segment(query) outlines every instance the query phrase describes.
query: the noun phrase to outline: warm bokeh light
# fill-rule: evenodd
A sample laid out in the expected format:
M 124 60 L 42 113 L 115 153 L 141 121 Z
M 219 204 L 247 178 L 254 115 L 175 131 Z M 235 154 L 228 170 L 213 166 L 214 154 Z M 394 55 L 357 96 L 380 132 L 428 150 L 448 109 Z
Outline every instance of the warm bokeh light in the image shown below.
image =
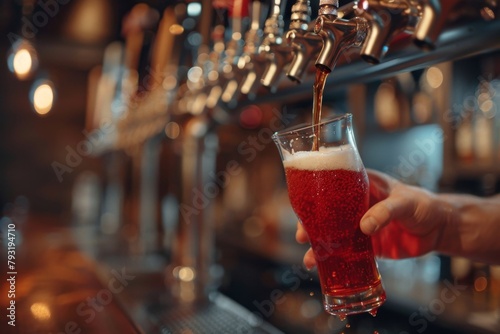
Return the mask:
M 184 28 L 181 25 L 177 24 L 172 24 L 174 25 L 170 26 L 169 31 L 172 35 L 179 35 L 183 33 L 184 32 Z
M 433 112 L 433 102 L 431 97 L 426 93 L 421 91 L 414 94 L 413 101 L 413 106 L 412 104 L 414 118 L 417 123 L 422 124 L 431 121 Z
M 48 113 L 52 108 L 54 100 L 54 91 L 51 84 L 48 82 L 39 82 L 35 83 L 32 96 L 32 100 L 33 106 L 37 114 L 44 115 Z
M 235 40 L 241 40 L 242 38 L 242 34 L 239 32 L 234 32 L 232 35 L 232 39 Z
M 210 81 L 214 81 L 218 80 L 219 76 L 219 75 L 218 71 L 214 70 L 213 70 L 208 73 L 207 77 Z
M 20 78 L 26 77 L 30 71 L 32 67 L 32 60 L 31 55 L 28 50 L 24 49 L 20 49 L 14 56 L 13 63 L 13 67 L 16 75 Z
M 480 104 L 480 108 L 483 113 L 487 113 L 491 111 L 493 108 L 494 104 L 492 100 L 486 100 Z
M 175 75 L 167 75 L 164 79 L 162 85 L 162 87 L 166 90 L 172 90 L 176 88 L 177 84 L 177 79 Z
M 388 82 L 383 82 L 379 87 L 375 96 L 374 102 L 375 112 L 375 117 L 379 125 L 383 128 L 388 130 L 397 128 L 397 127 L 401 120 L 400 117 L 400 109 L 397 101 L 395 88 L 394 85 Z
M 109 1 L 95 0 L 88 0 L 84 1 L 77 1 L 71 9 L 68 15 L 68 19 L 62 32 L 68 37 L 85 43 L 98 43 L 106 40 L 111 35 L 113 27 L 113 21 L 109 19 L 112 15 L 113 9 Z
M 189 282 L 193 280 L 195 277 L 195 273 L 193 269 L 189 267 L 183 267 L 179 269 L 178 275 L 179 279 L 185 282 Z
M 442 84 L 444 79 L 442 71 L 439 68 L 435 67 L 431 67 L 427 70 L 426 74 L 426 78 L 428 85 L 432 88 L 439 88 Z
M 30 310 L 34 317 L 38 320 L 47 320 L 51 318 L 51 313 L 49 308 L 47 304 L 45 303 L 39 302 L 35 302 L 37 303 L 32 304 L 30 308 Z
M 481 292 L 487 289 L 488 283 L 487 278 L 483 276 L 479 276 L 481 277 L 476 278 L 474 282 L 474 288 L 477 292 Z
M 189 69 L 187 74 L 188 78 L 191 82 L 196 83 L 200 80 L 203 74 L 203 70 L 198 66 L 194 66 Z
M 11 72 L 15 74 L 18 79 L 23 80 L 29 78 L 36 70 L 38 65 L 38 61 L 36 52 L 34 48 L 30 42 L 24 40 L 20 40 L 13 45 L 8 58 L 8 66 Z
M 165 133 L 168 138 L 172 139 L 176 139 L 180 134 L 180 127 L 178 123 L 174 122 L 170 122 L 166 125 L 165 129 Z

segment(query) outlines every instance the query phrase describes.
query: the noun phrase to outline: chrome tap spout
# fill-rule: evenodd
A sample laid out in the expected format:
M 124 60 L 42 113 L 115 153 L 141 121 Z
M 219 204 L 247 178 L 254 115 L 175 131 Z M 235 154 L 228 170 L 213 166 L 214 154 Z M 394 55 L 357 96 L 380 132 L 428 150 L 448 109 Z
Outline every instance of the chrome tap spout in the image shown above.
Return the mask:
M 420 18 L 415 28 L 413 35 L 415 44 L 424 49 L 433 49 L 436 41 L 440 33 L 440 17 L 442 10 L 441 2 L 438 0 L 420 0 L 418 6 L 419 6 Z
M 321 48 L 321 38 L 313 32 L 314 28 L 314 24 L 311 21 L 311 13 L 310 2 L 307 0 L 298 0 L 292 7 L 290 28 L 285 37 L 287 44 L 292 48 L 293 57 L 288 67 L 286 74 L 288 78 L 295 82 L 300 83 L 309 64 L 311 59 L 315 59 Z
M 338 1 L 321 0 L 320 3 L 319 15 L 315 23 L 315 33 L 322 38 L 322 48 L 317 58 L 315 66 L 332 71 L 334 68 L 340 55 L 346 50 L 353 46 L 360 46 L 365 39 L 368 29 L 368 24 L 364 18 L 356 17 L 348 19 L 344 18 L 343 11 L 339 12 L 343 14 L 338 16 Z M 353 5 L 347 5 L 352 8 Z
M 247 94 L 250 98 L 254 97 L 257 90 L 263 82 L 262 80 L 264 74 L 268 72 L 268 68 L 273 66 L 275 57 L 274 52 L 277 46 L 282 45 L 284 21 L 282 15 L 281 16 L 282 8 L 286 2 L 279 0 L 274 0 L 271 10 L 271 14 L 264 24 L 264 37 L 261 45 L 260 45 L 256 54 L 251 55 L 251 60 L 253 64 L 252 70 L 248 73 L 247 78 L 241 89 L 242 93 Z
M 388 46 L 394 36 L 406 30 L 413 31 L 419 19 L 418 8 L 409 0 L 361 0 L 357 2 L 356 14 L 360 17 L 364 18 L 368 21 L 369 29 L 361 50 L 361 57 L 369 63 L 378 64 L 388 49 Z M 423 25 L 421 30 L 424 30 Z

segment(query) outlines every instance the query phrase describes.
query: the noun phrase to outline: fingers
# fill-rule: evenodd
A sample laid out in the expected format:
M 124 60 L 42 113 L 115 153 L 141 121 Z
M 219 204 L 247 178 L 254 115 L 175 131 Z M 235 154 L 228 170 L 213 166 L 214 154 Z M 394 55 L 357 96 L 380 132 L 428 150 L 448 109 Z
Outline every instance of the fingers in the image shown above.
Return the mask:
M 305 253 L 303 261 L 304 264 L 308 270 L 312 269 L 316 264 L 316 263 L 313 252 L 311 248 L 310 247 L 306 253 Z
M 305 254 L 303 260 L 304 265 L 305 265 L 308 270 L 312 269 L 316 264 L 316 263 L 313 252 L 311 248 L 309 248 L 307 252 Z M 300 243 L 305 243 L 309 241 L 308 236 L 305 230 L 300 222 L 297 222 L 296 240 Z
M 365 214 L 361 220 L 360 225 L 362 232 L 369 235 L 374 233 L 387 225 L 394 220 L 400 220 L 402 221 L 407 220 L 414 215 L 416 208 L 416 204 L 415 198 L 399 196 L 397 197 L 390 197 L 372 206 Z
M 297 226 L 296 237 L 297 242 L 301 243 L 305 243 L 309 241 L 307 234 L 305 230 L 300 222 L 297 222 Z

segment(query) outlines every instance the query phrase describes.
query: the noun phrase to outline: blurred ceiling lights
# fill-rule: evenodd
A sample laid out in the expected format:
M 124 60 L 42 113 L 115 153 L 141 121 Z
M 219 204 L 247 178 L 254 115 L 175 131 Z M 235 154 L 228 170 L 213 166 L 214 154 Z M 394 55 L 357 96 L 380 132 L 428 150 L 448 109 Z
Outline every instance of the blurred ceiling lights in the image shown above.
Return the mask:
M 53 84 L 48 80 L 37 80 L 33 85 L 31 90 L 30 99 L 32 103 L 34 109 L 37 114 L 42 115 L 46 115 L 52 108 L 55 97 L 55 94 Z
M 36 50 L 33 46 L 28 40 L 21 39 L 15 42 L 10 51 L 8 57 L 8 66 L 11 72 L 14 73 L 19 80 L 24 80 L 30 78 L 37 69 L 38 67 L 38 58 Z

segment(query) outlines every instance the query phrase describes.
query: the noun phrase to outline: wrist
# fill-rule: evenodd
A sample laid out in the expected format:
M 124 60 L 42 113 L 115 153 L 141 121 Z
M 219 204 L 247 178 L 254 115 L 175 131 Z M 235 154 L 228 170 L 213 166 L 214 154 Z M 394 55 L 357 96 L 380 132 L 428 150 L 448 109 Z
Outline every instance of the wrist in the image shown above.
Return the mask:
M 457 251 L 459 247 L 459 238 L 458 227 L 460 224 L 461 215 L 460 214 L 461 209 L 457 202 L 454 202 L 452 198 L 448 195 L 437 195 L 436 201 L 434 203 L 437 207 L 437 211 L 439 214 L 436 219 L 438 235 L 436 249 L 439 252 L 448 255 L 454 255 Z
M 443 220 L 443 226 L 436 250 L 446 255 L 466 257 L 473 260 L 484 262 L 499 263 L 500 245 L 496 236 L 496 219 L 500 214 L 499 200 L 486 199 L 467 195 L 440 195 L 445 216 Z

